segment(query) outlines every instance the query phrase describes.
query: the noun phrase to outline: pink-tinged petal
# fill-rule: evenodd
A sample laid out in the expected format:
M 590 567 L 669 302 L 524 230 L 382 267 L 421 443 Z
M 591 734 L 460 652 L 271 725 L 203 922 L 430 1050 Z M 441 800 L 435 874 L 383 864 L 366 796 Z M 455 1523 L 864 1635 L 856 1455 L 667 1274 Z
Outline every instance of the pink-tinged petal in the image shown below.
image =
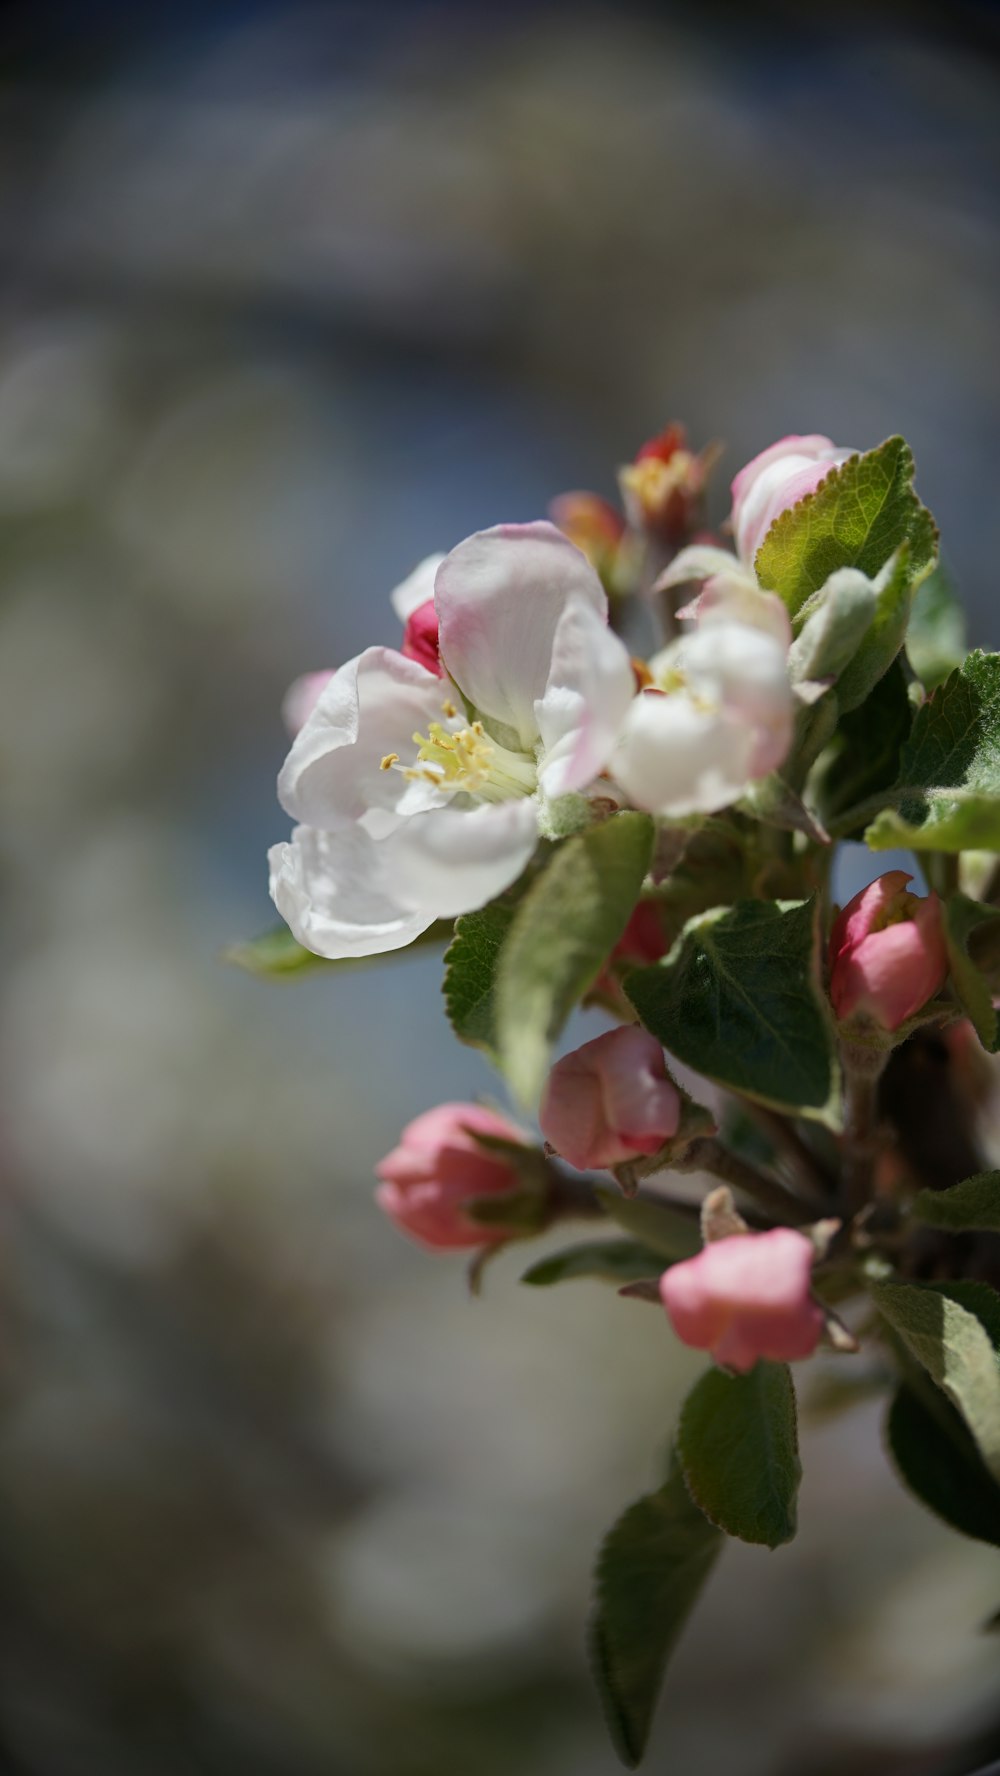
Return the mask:
M 405 626 L 411 616 L 420 606 L 433 599 L 437 570 L 445 558 L 444 553 L 435 553 L 422 559 L 406 579 L 398 585 L 390 595 L 392 607 L 400 622 Z
M 731 493 L 734 511 L 744 503 L 762 474 L 777 464 L 793 459 L 819 461 L 828 459 L 838 451 L 831 438 L 818 434 L 791 434 L 785 436 L 750 460 L 734 477 L 731 484 Z
M 519 1191 L 519 1171 L 508 1157 L 479 1145 L 476 1134 L 523 1144 L 522 1132 L 501 1116 L 473 1104 L 448 1102 L 413 1120 L 403 1131 L 398 1145 L 375 1169 L 381 1181 L 375 1199 L 402 1231 L 430 1250 L 445 1250 L 478 1247 L 506 1237 L 508 1230 L 496 1224 L 478 1225 L 464 1209 L 470 1199 Z
M 600 580 L 588 561 L 553 524 L 542 521 L 524 525 L 503 525 L 472 536 L 452 551 L 438 569 L 435 585 L 441 657 L 451 677 L 481 714 L 514 730 L 523 749 L 531 751 L 537 738 L 535 704 L 544 694 L 552 665 L 555 635 L 561 615 L 570 601 L 581 599 L 604 617 L 608 607 Z
M 535 726 L 544 746 L 539 783 L 547 796 L 554 797 L 585 788 L 608 762 L 626 713 L 635 693 L 635 676 L 628 651 L 591 603 L 574 597 L 564 607 L 553 638 L 551 669 L 544 693 L 535 706 Z
M 393 874 L 379 845 L 359 825 L 333 833 L 301 825 L 294 831 L 290 841 L 274 846 L 269 853 L 271 898 L 297 940 L 308 949 L 328 959 L 367 956 L 405 947 L 432 923 L 436 914 L 401 906 L 395 895 Z
M 661 1297 L 677 1336 L 694 1348 L 709 1350 L 718 1363 L 742 1373 L 758 1360 L 791 1361 L 811 1355 L 823 1331 L 823 1311 L 810 1295 L 813 1248 L 806 1236 L 784 1227 L 761 1234 L 736 1235 L 709 1245 L 694 1258 L 673 1266 L 660 1278 Z
M 921 898 L 907 892 L 909 873 L 890 871 L 856 895 L 836 920 L 830 939 L 830 994 L 836 1012 L 841 1021 L 861 1013 L 889 1031 L 895 1031 L 942 987 L 949 967 L 941 904 L 935 894 Z
M 534 854 L 538 841 L 537 804 L 533 796 L 471 807 L 446 806 L 404 821 L 383 841 L 384 853 L 393 873 L 394 891 L 412 910 L 430 912 L 433 917 L 448 918 L 479 908 L 514 883 Z
M 306 673 L 296 679 L 289 687 L 282 701 L 281 712 L 286 729 L 291 737 L 297 735 L 315 706 L 322 692 L 334 674 L 334 668 Z
M 401 651 L 404 657 L 416 661 L 438 677 L 444 676 L 439 654 L 439 628 L 436 608 L 432 598 L 415 609 L 407 619 Z
M 547 1143 L 577 1170 L 604 1169 L 644 1153 L 654 1153 L 677 1132 L 682 1101 L 668 1074 L 661 1046 L 639 1027 L 627 1026 L 608 1032 L 564 1056 L 551 1070 L 540 1109 L 540 1124 Z
M 747 464 L 737 475 L 732 484 L 733 506 L 731 519 L 739 558 L 751 567 L 770 526 L 781 513 L 813 491 L 826 476 L 852 453 L 837 447 L 827 438 L 820 435 L 793 436 L 781 440 Z
M 423 667 L 393 650 L 380 647 L 368 650 L 333 674 L 292 746 L 278 779 L 279 798 L 287 813 L 304 824 L 333 830 L 362 820 L 376 838 L 392 828 L 401 815 L 442 804 L 441 793 L 422 779 L 411 780 L 400 771 L 382 768 L 382 759 L 395 754 L 404 762 L 415 757 L 414 733 L 442 716 L 444 698 L 441 682 Z
M 700 628 L 732 622 L 763 631 L 777 642 L 786 656 L 792 640 L 791 623 L 787 608 L 782 599 L 773 593 L 761 591 L 756 584 L 743 577 L 728 574 L 715 576 L 706 581 L 698 598 L 676 614 L 681 618 L 694 619 Z

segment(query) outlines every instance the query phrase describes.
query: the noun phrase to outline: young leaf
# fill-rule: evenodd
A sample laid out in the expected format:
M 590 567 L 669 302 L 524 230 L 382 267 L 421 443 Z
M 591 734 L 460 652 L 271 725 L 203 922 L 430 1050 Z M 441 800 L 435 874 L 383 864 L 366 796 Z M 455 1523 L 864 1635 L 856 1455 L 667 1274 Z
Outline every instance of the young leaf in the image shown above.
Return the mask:
M 876 593 L 871 579 L 854 569 L 849 568 L 833 573 L 825 588 L 816 609 L 810 613 L 788 653 L 789 678 L 793 684 L 836 678 L 854 657 L 874 619 L 876 608 Z
M 513 919 L 515 906 L 505 901 L 497 901 L 480 910 L 460 916 L 456 922 L 454 938 L 446 953 L 443 986 L 447 1014 L 455 1032 L 463 1042 L 483 1049 L 493 1057 L 496 1051 L 495 1012 L 495 979 L 500 951 Z
M 914 671 L 928 692 L 944 681 L 955 667 L 961 664 L 967 653 L 966 625 L 963 612 L 942 566 L 938 564 L 919 586 L 914 599 L 906 640 L 907 654 Z
M 895 805 L 879 814 L 864 836 L 872 850 L 898 847 L 955 852 L 965 849 L 1000 850 L 1000 655 L 974 651 L 919 710 L 901 754 L 899 774 L 892 798 Z
M 929 567 L 936 553 L 937 534 L 931 514 L 922 506 L 913 489 L 913 457 L 903 438 L 893 437 L 871 452 L 853 457 L 832 471 L 811 495 L 780 515 L 768 532 L 756 556 L 755 567 L 761 586 L 779 592 L 794 617 L 803 603 L 839 569 L 854 566 L 873 579 L 898 548 L 908 543 L 910 573 L 916 577 Z
M 231 946 L 223 952 L 223 960 L 257 976 L 278 979 L 310 972 L 335 969 L 339 971 L 377 965 L 446 942 L 452 931 L 452 921 L 437 921 L 403 949 L 369 956 L 332 960 L 317 955 L 303 947 L 293 936 L 287 926 L 281 925 L 254 939 Z
M 859 708 L 896 659 L 905 639 L 913 594 L 909 546 L 904 544 L 876 581 L 878 596 L 874 618 L 859 648 L 837 682 L 837 697 L 841 711 L 848 714 Z
M 985 1297 L 993 1297 L 1000 1313 L 1000 1299 L 983 1284 L 947 1285 L 948 1290 L 924 1285 L 881 1282 L 870 1287 L 876 1306 L 916 1361 L 923 1367 L 961 1413 L 992 1476 L 1000 1480 L 1000 1367 L 994 1337 L 982 1321 L 992 1310 Z M 952 1297 L 961 1292 L 962 1301 Z
M 552 1043 L 576 1002 L 592 984 L 629 920 L 651 861 L 654 837 L 653 821 L 645 814 L 619 813 L 560 844 L 549 865 L 520 901 L 499 959 L 495 993 L 496 1038 L 502 1065 L 515 1097 L 527 1107 L 534 1102 L 543 1082 Z
M 723 1536 L 694 1506 L 678 1467 L 674 1466 L 665 1487 L 633 1504 L 612 1528 L 600 1550 L 595 1577 L 595 1598 L 588 1639 L 592 1668 L 616 1752 L 628 1768 L 636 1768 L 643 1756 L 666 1664 L 723 1544 Z
M 798 1450 L 795 1396 L 790 1371 L 784 1363 L 758 1362 L 747 1374 L 731 1375 L 717 1368 L 709 1369 L 695 1386 L 682 1409 L 678 1432 L 678 1452 L 690 1495 L 708 1519 L 733 1537 L 775 1548 L 795 1536 L 797 1494 L 802 1472 Z
M 969 940 L 976 930 L 987 923 L 1000 924 L 1000 912 L 996 908 L 978 903 L 961 894 L 950 896 L 945 905 L 945 934 L 949 957 L 951 977 L 955 991 L 983 1046 L 993 1054 L 1000 1045 L 1000 1034 L 990 986 L 969 952 Z
M 945 1190 L 924 1189 L 918 1193 L 913 1204 L 913 1211 L 917 1218 L 929 1225 L 954 1232 L 975 1231 L 1000 1232 L 1000 1171 L 991 1171 L 974 1175 Z
M 547 1286 L 570 1279 L 585 1278 L 621 1284 L 640 1279 L 659 1277 L 667 1264 L 663 1256 L 636 1242 L 619 1239 L 581 1243 L 537 1262 L 524 1272 L 520 1281 L 533 1286 Z
M 595 1193 L 608 1214 L 630 1236 L 670 1261 L 691 1257 L 701 1249 L 698 1211 L 694 1208 L 689 1216 L 667 1203 L 658 1201 L 650 1195 L 625 1197 L 617 1190 L 598 1186 Z
M 964 1420 L 941 1393 L 932 1400 L 903 1383 L 891 1403 L 886 1422 L 886 1438 L 895 1465 L 903 1482 L 923 1504 L 961 1534 L 1000 1546 L 1000 1487 L 986 1468 Z
M 832 1020 L 819 987 L 814 903 L 748 900 L 691 919 L 663 963 L 628 974 L 624 989 L 646 1027 L 679 1059 L 715 1081 L 765 1103 L 807 1115 L 827 1116 L 836 1085 Z

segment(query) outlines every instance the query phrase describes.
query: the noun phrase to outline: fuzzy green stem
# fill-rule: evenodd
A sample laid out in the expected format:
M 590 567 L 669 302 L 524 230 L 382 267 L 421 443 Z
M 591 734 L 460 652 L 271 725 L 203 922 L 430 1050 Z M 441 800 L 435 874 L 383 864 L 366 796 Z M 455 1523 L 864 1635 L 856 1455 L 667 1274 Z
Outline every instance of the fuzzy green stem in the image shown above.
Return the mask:
M 777 1181 L 727 1149 L 715 1137 L 705 1137 L 693 1142 L 687 1151 L 682 1169 L 686 1171 L 707 1171 L 740 1192 L 759 1207 L 772 1221 L 787 1225 L 799 1225 L 809 1221 L 816 1216 L 816 1206 L 801 1199 Z
M 845 1102 L 845 1130 L 843 1139 L 841 1193 L 845 1219 L 851 1219 L 865 1207 L 871 1197 L 874 1165 L 879 1146 L 877 1130 L 878 1085 L 885 1057 L 880 1057 L 878 1066 L 873 1055 L 868 1065 L 855 1066 L 846 1054 L 844 1060 Z

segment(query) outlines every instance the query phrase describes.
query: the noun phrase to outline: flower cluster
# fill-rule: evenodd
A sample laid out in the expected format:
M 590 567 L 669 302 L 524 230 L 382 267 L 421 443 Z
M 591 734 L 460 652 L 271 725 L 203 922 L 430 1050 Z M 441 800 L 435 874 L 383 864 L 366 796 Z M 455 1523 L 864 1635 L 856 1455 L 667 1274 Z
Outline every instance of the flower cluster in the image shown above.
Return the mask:
M 780 767 L 791 744 L 795 706 L 787 666 L 791 630 L 782 605 L 752 582 L 752 568 L 716 572 L 723 551 L 694 547 L 679 555 L 663 584 L 713 573 L 699 600 L 684 617 L 684 631 L 645 662 L 635 662 L 609 623 L 608 595 L 590 559 L 553 523 L 497 525 L 422 563 L 391 597 L 404 629 L 401 648 L 373 647 L 329 674 L 311 673 L 292 686 L 284 710 L 296 737 L 279 778 L 279 800 L 298 826 L 271 854 L 271 894 L 301 944 L 326 958 L 367 955 L 406 946 L 434 922 L 480 908 L 518 880 L 541 839 L 561 836 L 606 809 L 630 807 L 673 818 L 711 813 L 735 803 L 752 784 Z M 782 507 L 771 451 L 734 481 L 733 523 L 741 537 L 747 530 L 745 510 L 755 479 L 767 484 L 769 513 Z M 802 485 L 801 455 L 792 453 L 784 485 L 788 503 Z M 659 453 L 639 457 L 667 469 L 678 453 Z
M 721 538 L 704 530 L 703 503 L 715 451 L 694 452 L 671 425 L 619 471 L 620 507 L 592 492 L 561 495 L 541 522 L 496 525 L 421 563 L 392 595 L 400 641 L 296 681 L 283 706 L 292 741 L 278 790 L 295 831 L 271 851 L 271 894 L 290 931 L 246 948 L 243 959 L 262 972 L 397 951 L 423 937 L 448 943 L 444 1000 L 457 1037 L 490 1053 L 538 1134 L 479 1104 L 447 1102 L 415 1118 L 378 1168 L 377 1202 L 401 1231 L 428 1251 L 471 1253 L 474 1286 L 487 1258 L 581 1218 L 608 1236 L 547 1253 L 523 1278 L 537 1285 L 590 1276 L 661 1309 L 656 1326 L 712 1359 L 682 1411 L 665 1486 L 605 1544 L 597 1605 L 598 1680 L 632 1763 L 647 1730 L 659 1671 L 631 1624 L 633 1587 L 648 1570 L 657 1597 L 675 1583 L 687 1598 L 719 1531 L 775 1547 L 794 1533 L 798 1467 L 792 1363 L 878 1347 L 872 1376 L 898 1375 L 887 1435 L 908 1486 L 964 1534 L 1000 1540 L 999 1145 L 992 1058 L 1000 1049 L 1000 655 L 965 652 L 943 583 L 916 608 L 920 586 L 935 569 L 937 531 L 914 491 L 912 456 L 898 437 L 860 455 L 815 434 L 781 438 L 736 474 Z M 843 896 L 840 840 L 863 840 L 875 860 Z M 561 1053 L 556 1046 L 575 1007 L 604 1024 Z M 913 868 L 878 870 L 880 852 L 912 852 Z M 636 1542 L 666 1506 L 672 1534 Z M 618 1681 L 621 1670 L 644 1672 L 642 1695 Z M 634 648 L 657 623 L 658 642 L 640 658 Z M 974 1501 L 954 1480 L 975 1471 Z

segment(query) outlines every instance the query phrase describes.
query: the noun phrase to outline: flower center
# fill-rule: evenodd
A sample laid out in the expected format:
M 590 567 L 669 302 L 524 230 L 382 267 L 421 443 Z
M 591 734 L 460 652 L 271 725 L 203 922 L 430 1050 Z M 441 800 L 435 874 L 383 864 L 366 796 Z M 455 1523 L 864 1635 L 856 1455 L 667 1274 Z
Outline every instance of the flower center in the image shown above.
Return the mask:
M 692 685 L 677 658 L 673 657 L 652 662 L 652 670 L 646 667 L 650 682 L 640 688 L 640 693 L 646 695 L 670 695 L 682 691 L 686 693 L 690 701 L 699 712 L 711 715 L 718 713 L 718 699 L 709 696 L 703 687 L 696 687 Z
M 400 768 L 409 779 L 421 779 L 444 791 L 466 793 L 481 801 L 496 802 L 533 794 L 537 786 L 537 774 L 534 762 L 528 755 L 508 749 L 487 735 L 482 723 L 478 720 L 461 729 L 451 730 L 436 722 L 429 724 L 428 734 L 414 733 L 413 740 L 418 749 L 416 764 L 402 767 L 394 754 L 382 760 L 383 769 Z
M 912 919 L 921 904 L 920 897 L 904 889 L 876 914 L 872 922 L 871 932 L 879 931 Z

